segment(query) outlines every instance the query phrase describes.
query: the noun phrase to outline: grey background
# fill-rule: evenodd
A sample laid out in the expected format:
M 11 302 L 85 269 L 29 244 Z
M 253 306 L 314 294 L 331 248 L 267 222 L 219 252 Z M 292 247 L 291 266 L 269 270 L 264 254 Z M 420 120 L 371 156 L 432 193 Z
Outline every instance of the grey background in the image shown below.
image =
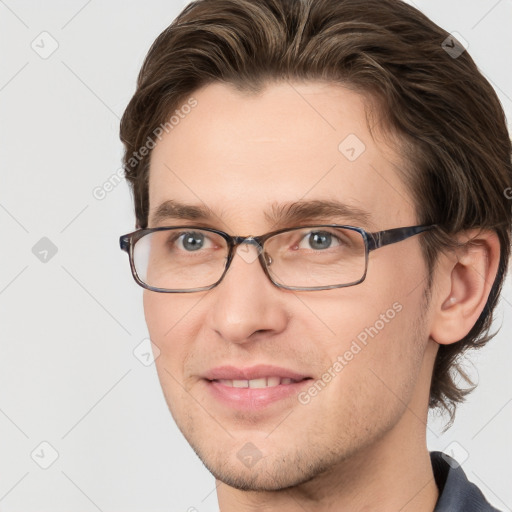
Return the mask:
M 141 292 L 130 276 L 127 257 L 118 249 L 118 236 L 135 228 L 130 193 L 124 180 L 99 199 L 98 191 L 120 168 L 121 145 L 118 139 L 119 119 L 134 89 L 136 76 L 149 45 L 187 2 L 154 0 L 145 2 L 51 0 L 47 2 L 0 0 L 0 173 L 0 222 L 3 244 L 0 272 L 0 307 L 2 338 L 0 346 L 0 512 L 120 511 L 218 511 L 214 479 L 201 464 L 176 427 L 165 404 L 153 365 L 143 365 L 147 332 L 142 311 Z M 428 429 L 429 448 L 451 452 L 496 507 L 512 511 L 511 464 L 512 377 L 511 373 L 512 289 L 509 277 L 497 316 L 498 336 L 480 353 L 472 356 L 469 371 L 479 379 L 479 387 L 459 410 L 454 427 L 442 435 L 440 419 L 433 417 Z M 415 5 L 447 30 L 459 33 L 469 44 L 469 51 L 497 91 L 508 115 L 512 119 L 511 32 L 512 0 L 415 1 Z

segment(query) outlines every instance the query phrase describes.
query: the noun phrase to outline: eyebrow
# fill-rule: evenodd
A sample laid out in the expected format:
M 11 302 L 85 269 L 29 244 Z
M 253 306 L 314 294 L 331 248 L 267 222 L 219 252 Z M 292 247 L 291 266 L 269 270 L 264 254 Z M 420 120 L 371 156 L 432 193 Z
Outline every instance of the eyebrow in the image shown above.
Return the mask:
M 329 200 L 317 200 L 299 201 L 281 204 L 275 203 L 271 205 L 272 209 L 272 213 L 265 213 L 265 217 L 268 222 L 279 224 L 295 224 L 309 221 L 328 220 L 340 218 L 353 221 L 359 224 L 369 225 L 370 221 L 370 213 L 360 208 L 346 204 L 336 200 Z
M 336 219 L 341 219 L 353 221 L 360 227 L 371 227 L 372 225 L 370 213 L 360 208 L 343 203 L 338 200 L 302 200 L 284 203 L 271 203 L 271 210 L 264 212 L 265 219 L 272 225 L 290 227 L 304 222 L 315 221 L 332 221 Z M 182 203 L 172 199 L 164 202 L 157 207 L 151 216 L 152 224 L 157 224 L 169 220 L 189 220 L 206 222 L 210 223 L 215 219 L 221 220 L 222 218 L 205 205 L 194 205 Z
M 159 205 L 158 207 L 151 216 L 153 223 L 158 223 L 163 221 L 172 219 L 183 220 L 207 220 L 217 216 L 215 214 L 210 208 L 205 205 L 199 205 L 199 206 L 182 203 L 175 200 L 168 200 Z

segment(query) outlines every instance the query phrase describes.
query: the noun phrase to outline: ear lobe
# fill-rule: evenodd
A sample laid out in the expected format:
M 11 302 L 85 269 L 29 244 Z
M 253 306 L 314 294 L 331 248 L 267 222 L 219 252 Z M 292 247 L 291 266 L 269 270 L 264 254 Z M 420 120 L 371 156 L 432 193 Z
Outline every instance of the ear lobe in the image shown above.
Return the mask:
M 500 258 L 500 246 L 498 237 L 495 232 L 473 230 L 462 234 L 457 237 L 462 246 L 454 250 L 455 259 L 445 257 L 439 267 L 437 279 L 441 284 L 438 288 L 437 296 L 432 297 L 433 312 L 430 337 L 439 344 L 451 344 L 463 339 L 470 331 L 477 321 L 486 304 L 488 297 L 497 274 Z

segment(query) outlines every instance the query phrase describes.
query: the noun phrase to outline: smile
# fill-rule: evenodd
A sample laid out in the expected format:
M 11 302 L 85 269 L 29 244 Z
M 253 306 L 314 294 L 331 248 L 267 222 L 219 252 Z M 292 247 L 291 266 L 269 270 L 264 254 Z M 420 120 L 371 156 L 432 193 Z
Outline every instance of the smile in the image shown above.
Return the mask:
M 300 380 L 296 380 L 289 378 L 284 378 L 277 376 L 270 376 L 272 377 L 267 377 L 252 379 L 251 380 L 239 379 L 234 380 L 228 379 L 219 379 L 214 381 L 225 386 L 239 388 L 251 388 L 258 389 L 274 387 L 281 385 L 288 385 L 293 383 L 300 382 Z

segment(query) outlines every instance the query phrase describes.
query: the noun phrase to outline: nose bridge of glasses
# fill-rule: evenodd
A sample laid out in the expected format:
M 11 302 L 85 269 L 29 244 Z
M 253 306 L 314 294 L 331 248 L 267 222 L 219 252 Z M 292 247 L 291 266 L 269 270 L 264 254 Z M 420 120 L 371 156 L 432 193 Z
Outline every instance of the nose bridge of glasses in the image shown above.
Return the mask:
M 256 260 L 263 250 L 262 244 L 255 237 L 251 236 L 243 237 L 245 236 L 235 236 L 234 240 L 237 253 L 242 259 L 248 263 L 251 263 Z M 253 246 L 254 248 L 252 251 L 248 246 Z
M 254 245 L 257 247 L 261 246 L 258 242 L 255 237 L 251 236 L 235 236 L 234 239 L 235 245 L 240 245 L 244 243 L 252 245 Z

